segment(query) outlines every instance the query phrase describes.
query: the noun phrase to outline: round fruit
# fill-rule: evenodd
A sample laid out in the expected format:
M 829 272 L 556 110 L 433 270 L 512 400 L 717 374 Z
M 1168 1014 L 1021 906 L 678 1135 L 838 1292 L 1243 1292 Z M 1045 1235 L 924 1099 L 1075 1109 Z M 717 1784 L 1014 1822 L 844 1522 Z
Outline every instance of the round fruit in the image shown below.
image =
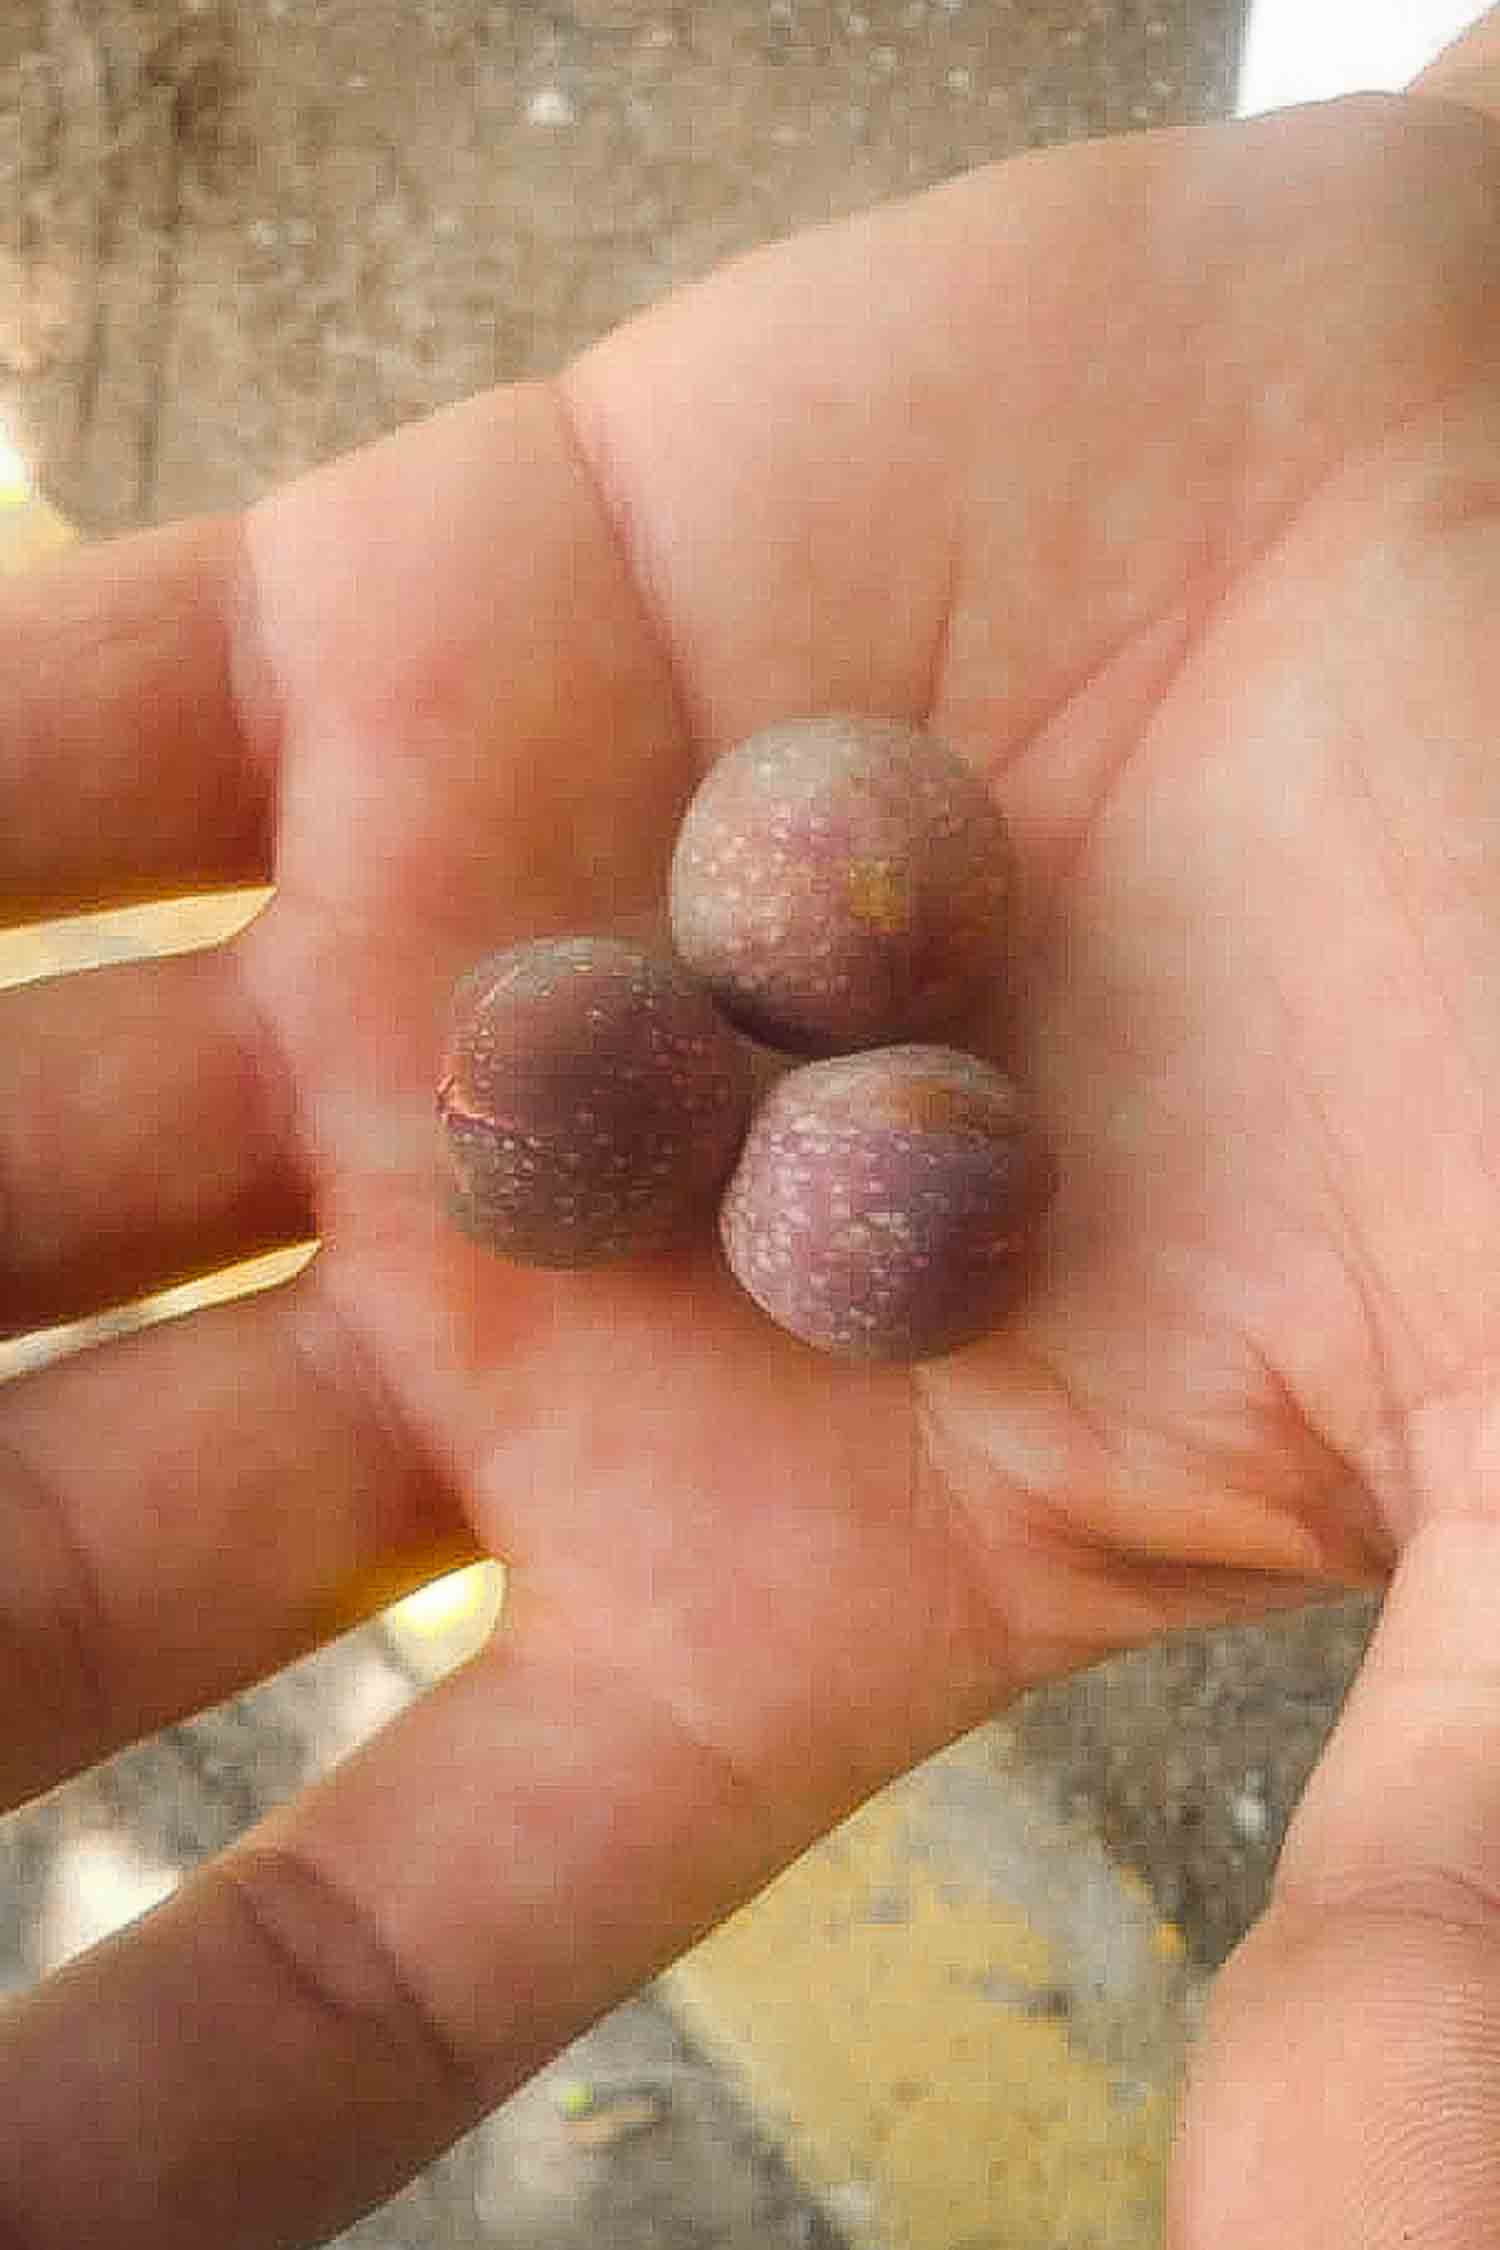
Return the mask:
M 745 1290 L 783 1329 L 829 1352 L 870 1360 L 915 1361 L 939 1355 L 990 1332 L 1014 1306 L 1024 1289 L 1028 1255 L 1055 1184 L 1051 1163 L 1021 1115 L 1014 1081 L 972 1055 L 942 1046 L 904 1045 L 805 1065 L 782 1077 L 756 1113 L 721 1209 L 721 1235 L 730 1267 Z
M 606 937 L 575 937 L 526 943 L 482 961 L 457 987 L 438 1091 L 454 1216 L 469 1234 L 512 1259 L 547 1267 L 583 1267 L 662 1249 L 711 1209 L 742 1139 L 751 1097 L 747 1055 L 704 994 L 678 966 Z
M 1011 858 L 1004 818 L 972 768 L 935 737 L 900 722 L 837 716 L 772 726 L 723 756 L 707 774 L 684 815 L 671 870 L 671 913 L 676 950 L 732 1020 L 755 1038 L 794 1053 L 822 1055 L 960 1031 L 1003 969 Z

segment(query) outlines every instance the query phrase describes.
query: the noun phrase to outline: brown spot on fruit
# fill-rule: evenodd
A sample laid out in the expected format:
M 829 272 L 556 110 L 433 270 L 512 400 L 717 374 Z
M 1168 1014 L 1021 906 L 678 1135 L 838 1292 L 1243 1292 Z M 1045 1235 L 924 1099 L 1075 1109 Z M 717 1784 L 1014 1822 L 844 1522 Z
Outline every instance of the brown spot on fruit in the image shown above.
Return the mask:
M 889 861 L 854 861 L 848 870 L 847 889 L 849 908 L 856 920 L 893 937 L 908 931 L 911 925 L 912 905 L 909 877 L 906 871 L 893 866 Z

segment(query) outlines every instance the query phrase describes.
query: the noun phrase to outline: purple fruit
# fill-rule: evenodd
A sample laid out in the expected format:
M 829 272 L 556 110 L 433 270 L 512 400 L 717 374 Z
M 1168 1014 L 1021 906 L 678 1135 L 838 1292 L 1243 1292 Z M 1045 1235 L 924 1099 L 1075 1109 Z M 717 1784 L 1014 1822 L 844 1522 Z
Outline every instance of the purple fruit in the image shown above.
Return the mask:
M 709 1215 L 740 1145 L 751 1099 L 747 1055 L 704 994 L 678 966 L 606 937 L 575 937 L 526 943 L 481 962 L 457 987 L 438 1091 L 454 1216 L 469 1234 L 513 1260 L 549 1267 L 584 1267 L 663 1249 Z
M 820 1055 L 960 1032 L 1003 971 L 1012 859 L 1004 820 L 985 786 L 966 763 L 932 735 L 898 722 L 835 715 L 771 727 L 722 757 L 704 778 L 683 819 L 671 871 L 672 934 L 680 956 L 734 1022 L 757 1039 L 794 1053 Z
M 787 1073 L 756 1113 L 721 1209 L 721 1235 L 730 1267 L 746 1291 L 783 1329 L 824 1350 L 860 1359 L 913 1362 L 938 1355 L 990 1332 L 1019 1301 L 1038 1227 L 1054 1188 L 1053 1166 L 1021 1114 L 1015 1082 L 975 1056 L 942 1046 L 904 1045 L 806 1065 Z

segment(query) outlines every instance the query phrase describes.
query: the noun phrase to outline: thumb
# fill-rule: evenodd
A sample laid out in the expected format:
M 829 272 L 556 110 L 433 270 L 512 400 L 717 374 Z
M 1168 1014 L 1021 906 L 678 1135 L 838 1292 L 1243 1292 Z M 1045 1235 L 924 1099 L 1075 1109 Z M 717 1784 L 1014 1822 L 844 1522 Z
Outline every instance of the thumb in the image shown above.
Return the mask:
M 1464 1517 L 1426 1526 L 1406 1550 L 1366 1663 L 1285 1843 L 1272 1907 L 1222 1975 L 1192 2073 L 1173 2187 L 1169 2243 L 1177 2250 L 1467 2250 L 1500 2243 L 1500 1523 Z
M 1411 90 L 1458 101 L 1500 118 L 1500 8 L 1492 8 L 1476 25 L 1446 48 L 1416 80 Z

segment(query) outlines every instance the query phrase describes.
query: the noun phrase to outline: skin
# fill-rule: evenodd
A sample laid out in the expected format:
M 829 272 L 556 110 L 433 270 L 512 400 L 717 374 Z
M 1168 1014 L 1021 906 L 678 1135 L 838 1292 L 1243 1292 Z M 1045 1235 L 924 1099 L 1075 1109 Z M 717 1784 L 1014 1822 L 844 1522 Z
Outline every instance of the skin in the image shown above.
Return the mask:
M 0 893 L 12 918 L 207 881 L 277 879 L 275 903 L 227 949 L 6 994 L 0 1024 L 0 1299 L 21 1328 L 316 1224 L 325 1248 L 298 1283 L 89 1354 L 0 1393 L 0 1781 L 12 1802 L 276 1666 L 443 1553 L 497 1552 L 515 1572 L 507 1624 L 490 1650 L 129 1932 L 0 2015 L 0 2239 L 49 2250 L 108 2235 L 115 2250 L 307 2243 L 375 2200 L 880 1781 L 1035 1681 L 1166 1629 L 1395 1578 L 1379 1641 L 1291 1838 L 1273 1908 L 1223 1979 L 1188 2108 L 1170 2223 L 1173 2250 L 1485 2244 L 1500 2224 L 1500 1688 L 1495 1651 L 1500 1334 L 1499 418 L 1493 337 L 1500 245 L 1500 28 L 1492 21 L 1431 97 L 1336 105 L 1254 125 L 1050 152 L 758 257 L 610 339 L 560 383 L 491 395 L 308 480 L 256 511 L 92 553 L 0 598 Z M 920 1370 L 846 1368 L 776 1335 L 707 1258 L 614 1275 L 517 1273 L 441 1222 L 425 1153 L 443 995 L 467 960 L 545 929 L 654 926 L 675 821 L 706 755 L 790 710 L 853 707 L 927 718 L 990 777 L 1015 832 L 1031 1075 L 1064 1174 L 1036 1298 L 1006 1335 Z

